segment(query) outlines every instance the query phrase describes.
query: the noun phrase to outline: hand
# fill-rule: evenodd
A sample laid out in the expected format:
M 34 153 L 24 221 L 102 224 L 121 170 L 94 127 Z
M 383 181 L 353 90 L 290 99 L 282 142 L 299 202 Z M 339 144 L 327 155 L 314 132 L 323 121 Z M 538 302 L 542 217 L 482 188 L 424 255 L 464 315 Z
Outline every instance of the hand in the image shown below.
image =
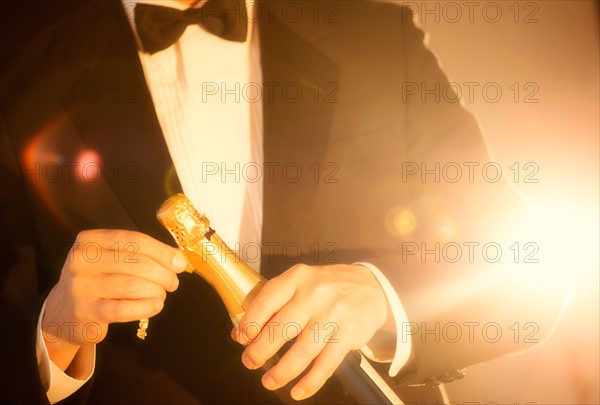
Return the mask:
M 62 269 L 59 281 L 48 295 L 42 323 L 42 332 L 50 358 L 63 372 L 68 368 L 81 347 L 91 347 L 105 338 L 109 323 L 133 321 L 154 316 L 162 309 L 167 291 L 172 292 L 178 287 L 178 274 L 186 268 L 185 258 L 175 249 L 139 232 L 119 230 L 92 230 L 79 233 Z
M 317 267 L 296 265 L 281 275 L 269 281 L 252 301 L 244 316 L 232 332 L 233 339 L 247 346 L 242 355 L 242 361 L 247 368 L 258 369 L 288 341 L 297 337 L 296 341 L 282 357 L 261 379 L 266 389 L 274 390 L 284 386 L 299 375 L 315 360 L 310 369 L 291 390 L 292 397 L 297 400 L 308 398 L 316 393 L 337 368 L 349 351 L 360 348 L 370 340 L 378 329 L 386 322 L 388 315 L 387 299 L 379 283 L 369 269 L 360 265 L 338 265 Z

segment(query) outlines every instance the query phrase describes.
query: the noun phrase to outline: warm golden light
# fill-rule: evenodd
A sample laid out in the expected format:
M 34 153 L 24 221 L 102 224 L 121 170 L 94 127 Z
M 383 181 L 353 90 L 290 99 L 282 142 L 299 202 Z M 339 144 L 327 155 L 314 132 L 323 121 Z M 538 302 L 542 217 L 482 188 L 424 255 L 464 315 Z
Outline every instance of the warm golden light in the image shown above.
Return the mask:
M 563 288 L 565 282 L 572 286 L 574 294 L 581 285 L 582 281 L 589 277 L 591 272 L 598 270 L 598 258 L 600 253 L 598 235 L 598 218 L 597 213 L 588 212 L 580 207 L 576 207 L 558 200 L 530 203 L 530 212 L 528 218 L 520 227 L 517 232 L 518 238 L 525 243 L 533 243 L 529 252 L 536 250 L 535 255 L 540 262 L 539 270 L 544 274 L 524 274 L 523 277 L 533 277 L 532 283 L 539 283 L 546 288 Z M 543 280 L 541 284 L 539 276 Z
M 415 229 L 417 225 L 417 220 L 412 210 L 408 208 L 401 207 L 392 210 L 387 214 L 385 222 L 388 230 L 391 234 L 401 236 L 406 236 L 412 233 Z

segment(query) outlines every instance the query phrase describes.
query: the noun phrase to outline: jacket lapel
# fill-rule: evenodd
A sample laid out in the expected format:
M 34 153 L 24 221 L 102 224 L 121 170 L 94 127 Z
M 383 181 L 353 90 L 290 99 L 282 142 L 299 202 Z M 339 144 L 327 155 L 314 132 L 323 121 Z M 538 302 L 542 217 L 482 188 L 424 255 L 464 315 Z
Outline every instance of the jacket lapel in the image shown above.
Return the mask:
M 286 23 L 278 19 L 262 18 L 259 27 L 264 94 L 263 101 L 264 125 L 264 158 L 266 167 L 264 181 L 264 204 L 262 237 L 263 243 L 276 243 L 278 247 L 288 242 L 302 243 L 310 226 L 309 211 L 319 182 L 315 180 L 315 172 L 323 167 L 323 159 L 326 151 L 335 103 L 335 95 L 327 92 L 338 84 L 339 71 L 337 66 L 301 35 L 292 30 Z M 262 271 L 269 276 L 282 269 L 272 269 L 271 260 L 263 256 Z
M 170 238 L 154 217 L 156 210 L 168 195 L 181 190 L 160 128 L 137 54 L 137 46 L 122 6 L 119 1 L 100 3 L 102 18 L 92 24 L 81 24 L 76 30 L 66 56 L 67 65 L 80 68 L 80 75 L 76 83 L 84 91 L 72 91 L 73 96 L 64 101 L 73 122 L 87 147 L 96 152 L 102 159 L 101 165 L 104 178 L 139 230 L 169 242 Z

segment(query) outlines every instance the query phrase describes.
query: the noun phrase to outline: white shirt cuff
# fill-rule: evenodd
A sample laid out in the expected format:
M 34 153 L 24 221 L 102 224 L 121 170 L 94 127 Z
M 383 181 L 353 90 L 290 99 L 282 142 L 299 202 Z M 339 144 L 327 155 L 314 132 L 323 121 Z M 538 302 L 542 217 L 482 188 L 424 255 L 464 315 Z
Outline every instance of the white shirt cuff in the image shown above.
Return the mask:
M 92 352 L 92 358 L 84 361 L 92 361 L 91 373 L 83 380 L 73 378 L 68 375 L 53 363 L 48 354 L 41 328 L 46 302 L 44 302 L 38 320 L 37 328 L 36 351 L 39 373 L 49 401 L 53 404 L 62 400 L 73 394 L 85 384 L 90 379 L 93 374 L 95 366 L 95 344 Z M 80 352 L 75 356 L 87 355 Z
M 396 376 L 402 367 L 408 362 L 411 352 L 411 339 L 410 335 L 402 337 L 400 332 L 402 331 L 402 325 L 408 323 L 408 319 L 403 306 L 395 290 L 389 281 L 377 267 L 369 263 L 361 262 L 353 264 L 361 265 L 369 269 L 379 282 L 385 294 L 394 319 L 396 333 L 394 338 L 390 339 L 391 334 L 380 331 L 375 336 L 369 343 L 361 348 L 361 352 L 369 359 L 377 362 L 386 363 L 391 363 L 388 373 L 390 377 Z M 377 349 L 373 348 L 376 344 Z

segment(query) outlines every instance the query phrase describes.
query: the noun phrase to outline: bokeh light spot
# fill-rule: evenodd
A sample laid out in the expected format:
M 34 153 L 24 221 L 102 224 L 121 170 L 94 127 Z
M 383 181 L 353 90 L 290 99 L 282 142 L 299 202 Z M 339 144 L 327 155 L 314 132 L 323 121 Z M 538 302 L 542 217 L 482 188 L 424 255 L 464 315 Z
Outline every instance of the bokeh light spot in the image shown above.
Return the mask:
M 388 212 L 385 219 L 387 231 L 396 236 L 406 236 L 412 233 L 415 229 L 417 225 L 417 221 L 416 217 L 411 209 L 404 207 L 397 207 Z

